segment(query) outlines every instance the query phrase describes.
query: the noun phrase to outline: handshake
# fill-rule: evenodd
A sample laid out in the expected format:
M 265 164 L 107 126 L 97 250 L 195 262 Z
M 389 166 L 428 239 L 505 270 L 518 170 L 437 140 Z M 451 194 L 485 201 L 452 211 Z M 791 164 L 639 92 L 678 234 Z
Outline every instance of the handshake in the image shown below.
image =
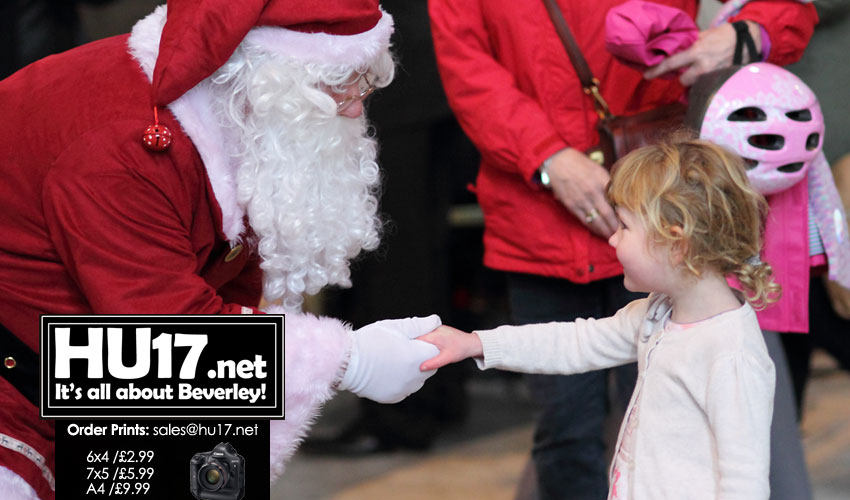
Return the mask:
M 347 368 L 338 388 L 381 403 L 396 403 L 420 389 L 426 380 L 435 373 L 437 368 L 457 359 L 446 359 L 435 344 L 440 332 L 453 329 L 441 326 L 441 320 L 437 314 L 422 318 L 416 317 L 375 322 L 349 333 L 351 340 L 350 355 Z

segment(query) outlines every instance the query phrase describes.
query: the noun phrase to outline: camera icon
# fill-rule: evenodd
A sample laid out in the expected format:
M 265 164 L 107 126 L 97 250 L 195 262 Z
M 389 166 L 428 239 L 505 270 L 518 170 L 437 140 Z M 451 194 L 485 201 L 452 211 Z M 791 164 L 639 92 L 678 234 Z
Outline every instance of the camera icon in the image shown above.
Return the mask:
M 245 488 L 245 459 L 237 453 L 234 447 L 228 443 L 219 443 L 209 452 L 195 453 L 190 462 L 190 490 L 193 496 L 200 500 L 239 500 L 244 496 Z

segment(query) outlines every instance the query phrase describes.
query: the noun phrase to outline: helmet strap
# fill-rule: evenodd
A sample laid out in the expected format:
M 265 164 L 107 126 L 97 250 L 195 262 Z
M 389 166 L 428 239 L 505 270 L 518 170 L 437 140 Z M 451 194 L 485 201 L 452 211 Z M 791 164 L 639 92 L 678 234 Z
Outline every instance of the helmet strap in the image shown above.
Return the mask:
M 760 54 L 757 53 L 755 43 L 749 31 L 749 28 L 746 21 L 741 20 L 731 23 L 736 33 L 736 44 L 733 59 L 733 65 L 739 65 L 743 63 L 743 51 L 744 45 L 746 45 L 749 57 L 747 62 L 755 62 L 761 59 Z

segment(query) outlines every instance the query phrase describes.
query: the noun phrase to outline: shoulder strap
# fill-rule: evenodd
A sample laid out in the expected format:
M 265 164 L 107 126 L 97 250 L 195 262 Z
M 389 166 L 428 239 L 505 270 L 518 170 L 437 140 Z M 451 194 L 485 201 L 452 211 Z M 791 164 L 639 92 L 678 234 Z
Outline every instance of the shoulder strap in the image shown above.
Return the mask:
M 611 116 L 607 103 L 601 95 L 599 89 L 599 80 L 594 77 L 589 66 L 571 32 L 571 31 L 564 18 L 562 13 L 555 0 L 544 0 L 544 4 L 561 41 L 564 46 L 581 83 L 585 93 L 592 96 L 594 100 L 594 105 L 601 119 Z

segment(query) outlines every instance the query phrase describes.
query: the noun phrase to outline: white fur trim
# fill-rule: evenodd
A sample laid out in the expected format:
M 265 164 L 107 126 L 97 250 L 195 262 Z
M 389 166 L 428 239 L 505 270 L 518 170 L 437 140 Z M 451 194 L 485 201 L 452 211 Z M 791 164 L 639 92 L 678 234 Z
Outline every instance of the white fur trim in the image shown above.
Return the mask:
M 40 500 L 34 489 L 20 476 L 11 470 L 3 466 L 0 466 L 0 489 L 3 493 L 4 500 Z
M 334 35 L 323 33 L 308 33 L 295 31 L 279 27 L 263 26 L 254 28 L 245 36 L 245 42 L 259 47 L 271 52 L 285 54 L 303 62 L 353 67 L 357 68 L 366 66 L 375 59 L 377 55 L 388 48 L 394 28 L 392 16 L 381 9 L 382 16 L 377 24 L 371 30 L 353 35 Z
M 230 242 L 237 242 L 244 229 L 243 218 L 246 210 L 237 202 L 236 183 L 235 177 L 237 168 L 226 148 L 227 141 L 223 130 L 218 126 L 210 105 L 210 88 L 209 79 L 203 81 L 174 101 L 168 106 L 196 147 L 206 169 L 214 194 L 222 213 L 222 230 Z
M 136 23 L 132 29 L 128 42 L 128 46 L 131 54 L 138 62 L 150 81 L 151 81 L 158 53 L 161 34 L 166 21 L 166 5 L 161 5 L 155 9 L 152 13 Z
M 209 101 L 210 92 L 208 80 L 204 80 L 168 106 L 197 149 L 206 169 L 216 199 L 222 211 L 222 230 L 229 241 L 236 242 L 244 229 L 244 208 L 237 203 L 235 176 L 236 166 L 231 161 L 225 149 L 225 139 L 221 128 L 215 125 L 216 121 L 210 110 Z M 158 54 L 159 44 L 167 13 L 166 6 L 162 5 L 156 8 L 153 13 L 136 23 L 128 40 L 129 51 L 136 60 L 147 77 L 151 81 Z
M 320 318 L 307 314 L 286 314 L 284 321 L 284 395 L 285 419 L 270 421 L 270 483 L 274 483 L 284 471 L 286 462 L 294 453 L 318 415 L 321 405 L 335 394 L 334 384 L 342 378 L 342 372 L 350 347 L 349 327 L 339 321 L 331 318 Z

